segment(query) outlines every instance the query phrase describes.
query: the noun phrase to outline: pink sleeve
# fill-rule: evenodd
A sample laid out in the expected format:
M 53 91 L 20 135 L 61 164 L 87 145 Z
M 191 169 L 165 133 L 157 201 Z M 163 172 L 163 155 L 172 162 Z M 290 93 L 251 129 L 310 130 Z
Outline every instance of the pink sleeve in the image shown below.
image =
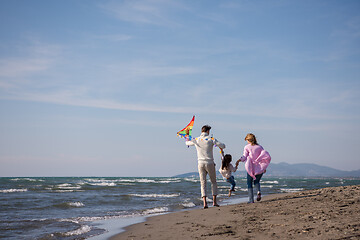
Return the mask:
M 246 145 L 244 148 L 243 156 L 240 158 L 240 162 L 241 160 L 242 162 L 246 161 L 246 160 L 249 155 L 249 151 Z

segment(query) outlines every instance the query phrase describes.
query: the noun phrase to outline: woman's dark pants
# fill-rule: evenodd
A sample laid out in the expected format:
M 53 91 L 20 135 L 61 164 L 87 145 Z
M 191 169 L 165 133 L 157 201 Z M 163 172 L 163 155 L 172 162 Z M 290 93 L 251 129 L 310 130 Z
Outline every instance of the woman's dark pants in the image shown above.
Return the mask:
M 248 173 L 247 176 L 247 183 L 248 189 L 249 203 L 254 203 L 253 185 L 253 181 L 254 183 L 254 185 L 257 191 L 257 192 L 261 192 L 260 187 L 260 180 L 263 175 L 263 172 L 262 174 L 256 175 L 255 174 L 256 179 L 254 180 Z

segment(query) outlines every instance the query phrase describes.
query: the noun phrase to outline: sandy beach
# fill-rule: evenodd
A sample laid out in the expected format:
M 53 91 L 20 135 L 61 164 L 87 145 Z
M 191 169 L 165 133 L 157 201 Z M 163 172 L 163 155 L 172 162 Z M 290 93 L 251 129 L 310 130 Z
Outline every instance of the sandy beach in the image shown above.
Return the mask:
M 167 239 L 284 239 L 360 239 L 360 185 L 355 186 L 333 187 L 287 194 L 271 195 L 265 197 L 259 202 L 252 204 L 245 203 L 219 207 L 211 207 L 207 209 L 198 209 L 173 213 L 151 217 L 144 222 L 129 226 L 125 229 L 126 231 L 111 238 L 111 240 L 130 239 L 154 239 L 158 240 Z

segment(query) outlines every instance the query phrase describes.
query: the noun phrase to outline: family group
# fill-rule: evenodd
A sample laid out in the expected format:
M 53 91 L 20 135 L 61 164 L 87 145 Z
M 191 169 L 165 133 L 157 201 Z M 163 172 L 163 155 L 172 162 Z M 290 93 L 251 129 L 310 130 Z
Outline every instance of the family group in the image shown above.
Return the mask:
M 206 125 L 201 128 L 201 135 L 197 138 L 193 138 L 192 140 L 186 141 L 186 145 L 196 147 L 198 160 L 198 168 L 201 186 L 201 196 L 203 200 L 204 208 L 208 208 L 206 189 L 206 177 L 209 175 L 212 187 L 213 205 L 218 207 L 217 199 L 218 191 L 217 186 L 215 164 L 213 154 L 213 147 L 216 146 L 221 149 L 222 157 L 222 163 L 219 171 L 227 182 L 231 183 L 231 187 L 229 191 L 229 197 L 234 190 L 236 184 L 232 172 L 236 171 L 240 162 L 245 162 L 245 168 L 247 172 L 247 185 L 248 189 L 249 203 L 254 203 L 253 184 L 257 191 L 257 201 L 261 200 L 260 180 L 269 164 L 271 160 L 269 153 L 263 149 L 262 145 L 259 145 L 254 134 L 250 133 L 246 135 L 245 140 L 247 144 L 244 148 L 243 154 L 240 159 L 236 161 L 235 168 L 231 163 L 233 157 L 229 154 L 223 155 L 223 149 L 225 149 L 225 144 L 210 136 L 210 132 L 211 126 Z

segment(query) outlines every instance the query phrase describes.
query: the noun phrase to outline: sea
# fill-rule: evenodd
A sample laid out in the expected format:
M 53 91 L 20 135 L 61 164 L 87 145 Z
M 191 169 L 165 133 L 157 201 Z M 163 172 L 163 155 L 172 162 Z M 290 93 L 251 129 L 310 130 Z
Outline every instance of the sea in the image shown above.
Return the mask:
M 143 221 L 150 216 L 199 208 L 203 205 L 200 195 L 200 182 L 198 177 L 181 178 L 177 177 L 15 177 L 1 177 L 0 182 L 0 239 L 59 239 L 63 240 L 82 239 L 88 239 L 93 240 L 106 239 L 122 231 L 124 226 Z M 296 192 L 304 190 L 360 184 L 360 179 L 330 178 L 272 178 L 263 177 L 261 181 L 262 195 L 281 193 Z M 219 193 L 218 198 L 220 205 L 234 204 L 247 201 L 247 191 L 246 178 L 235 178 L 237 184 L 235 193 L 229 198 L 228 193 L 230 185 L 221 178 L 218 178 Z M 209 195 L 211 195 L 209 181 L 208 186 Z M 211 198 L 208 203 L 211 207 Z

